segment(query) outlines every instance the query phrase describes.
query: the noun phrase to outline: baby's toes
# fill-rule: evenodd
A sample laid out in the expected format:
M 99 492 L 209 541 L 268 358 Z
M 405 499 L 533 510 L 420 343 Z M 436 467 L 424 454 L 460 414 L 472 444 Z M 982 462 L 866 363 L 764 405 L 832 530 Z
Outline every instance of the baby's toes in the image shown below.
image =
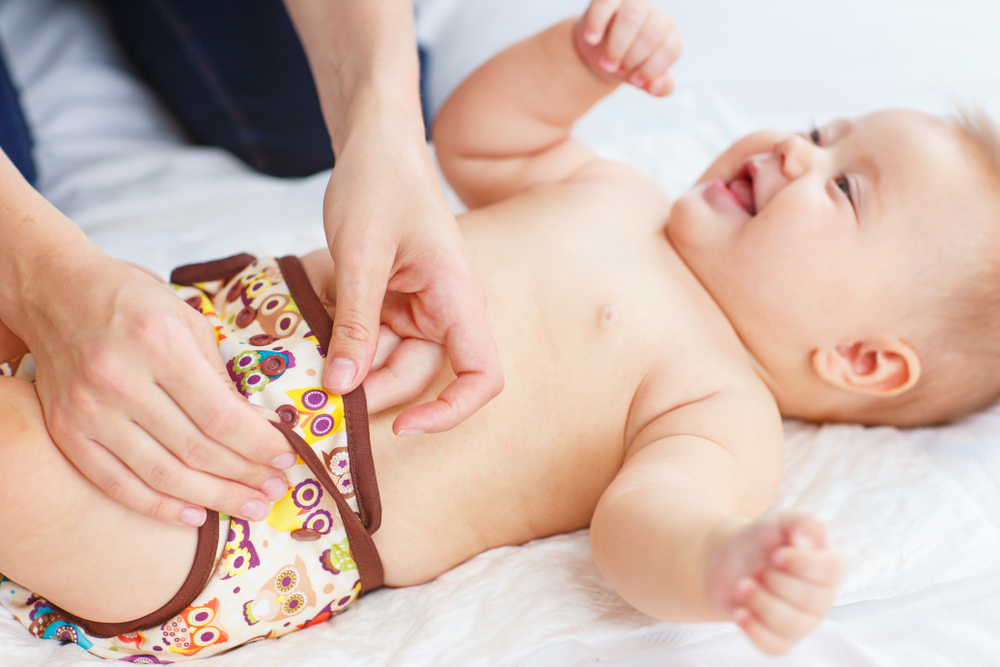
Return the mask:
M 799 609 L 813 614 L 820 615 L 824 614 L 831 605 L 836 594 L 836 586 L 817 584 L 772 568 L 767 568 L 760 576 L 762 585 L 774 595 L 788 602 Z
M 800 639 L 813 630 L 820 620 L 820 616 L 806 612 L 775 595 L 755 581 L 749 580 L 753 582 L 753 586 L 744 586 L 750 589 L 744 600 L 744 605 L 763 626 L 790 645 Z

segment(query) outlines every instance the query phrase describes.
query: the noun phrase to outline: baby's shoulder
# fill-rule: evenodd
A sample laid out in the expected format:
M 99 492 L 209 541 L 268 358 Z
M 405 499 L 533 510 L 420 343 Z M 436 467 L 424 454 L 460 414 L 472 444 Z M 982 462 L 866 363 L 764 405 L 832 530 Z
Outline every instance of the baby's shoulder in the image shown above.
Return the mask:
M 739 459 L 755 461 L 754 469 L 764 462 L 769 476 L 779 474 L 783 439 L 780 414 L 775 399 L 756 370 L 749 354 L 723 316 L 708 309 L 680 305 L 673 314 L 671 335 L 662 336 L 665 343 L 649 355 L 643 381 L 635 393 L 626 430 L 626 440 L 631 450 L 676 434 L 695 435 L 728 451 Z

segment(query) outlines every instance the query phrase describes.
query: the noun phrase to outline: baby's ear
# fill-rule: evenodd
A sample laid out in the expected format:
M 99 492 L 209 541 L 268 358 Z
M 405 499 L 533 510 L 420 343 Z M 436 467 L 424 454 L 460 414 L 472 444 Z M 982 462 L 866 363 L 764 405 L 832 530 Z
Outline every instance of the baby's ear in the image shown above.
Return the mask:
M 833 386 L 851 391 L 886 397 L 902 394 L 914 386 L 920 376 L 921 368 L 919 359 L 913 348 L 899 337 L 880 337 L 814 350 L 811 359 L 812 367 L 820 377 Z

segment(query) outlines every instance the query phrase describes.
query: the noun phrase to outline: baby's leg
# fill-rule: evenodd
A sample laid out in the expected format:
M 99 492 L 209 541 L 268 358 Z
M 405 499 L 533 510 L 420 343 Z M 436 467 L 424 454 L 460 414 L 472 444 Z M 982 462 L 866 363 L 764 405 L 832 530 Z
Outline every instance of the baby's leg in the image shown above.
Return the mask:
M 757 520 L 723 541 L 710 557 L 709 593 L 714 606 L 736 622 L 757 646 L 769 654 L 783 653 L 814 629 L 822 619 L 835 597 L 842 570 L 842 558 L 827 544 L 824 525 L 811 516 L 786 512 Z
M 72 613 L 92 621 L 115 622 L 134 620 L 160 608 L 180 589 L 192 566 L 198 530 L 164 525 L 115 503 L 79 473 L 54 445 L 45 428 L 42 411 L 33 385 L 20 379 L 0 377 L 0 535 L 0 573 Z

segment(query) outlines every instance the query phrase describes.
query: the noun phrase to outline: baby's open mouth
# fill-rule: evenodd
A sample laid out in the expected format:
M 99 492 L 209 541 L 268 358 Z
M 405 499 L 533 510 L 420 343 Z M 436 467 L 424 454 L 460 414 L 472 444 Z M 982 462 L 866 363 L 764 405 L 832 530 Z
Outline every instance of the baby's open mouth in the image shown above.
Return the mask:
M 745 209 L 748 214 L 752 216 L 756 215 L 756 208 L 755 204 L 752 177 L 750 171 L 749 164 L 745 163 L 737 174 L 733 179 L 726 183 L 727 187 L 741 206 Z

